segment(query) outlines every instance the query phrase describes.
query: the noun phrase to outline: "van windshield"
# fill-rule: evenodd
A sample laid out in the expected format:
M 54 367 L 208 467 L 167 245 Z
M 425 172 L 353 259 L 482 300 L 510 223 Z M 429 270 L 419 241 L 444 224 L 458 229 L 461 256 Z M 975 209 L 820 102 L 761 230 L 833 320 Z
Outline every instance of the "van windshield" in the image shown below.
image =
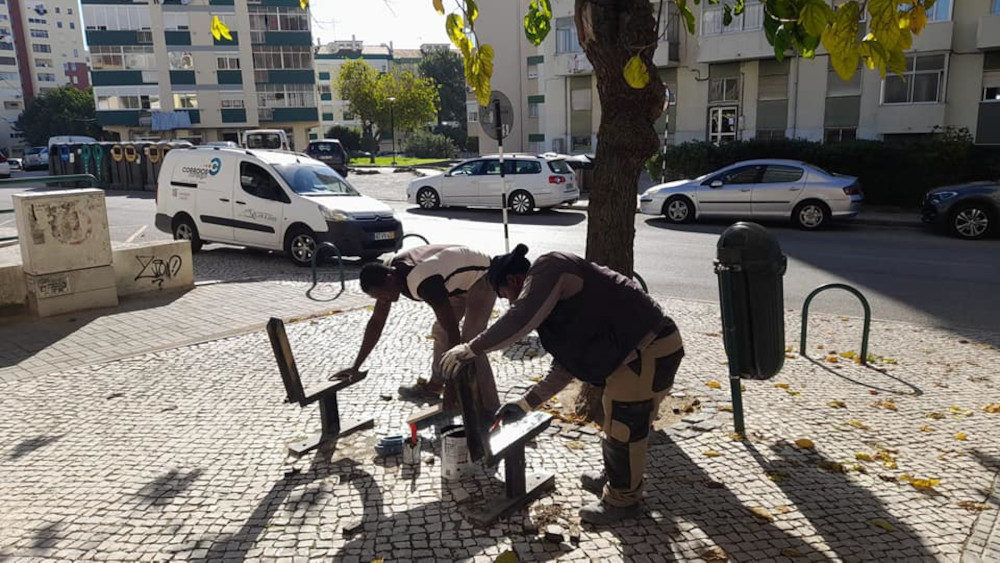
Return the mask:
M 361 196 L 357 191 L 330 168 L 323 165 L 284 164 L 273 166 L 295 193 L 303 195 Z
M 280 149 L 282 146 L 280 135 L 274 133 L 264 134 L 258 133 L 258 134 L 247 135 L 246 142 L 247 148 L 252 149 Z

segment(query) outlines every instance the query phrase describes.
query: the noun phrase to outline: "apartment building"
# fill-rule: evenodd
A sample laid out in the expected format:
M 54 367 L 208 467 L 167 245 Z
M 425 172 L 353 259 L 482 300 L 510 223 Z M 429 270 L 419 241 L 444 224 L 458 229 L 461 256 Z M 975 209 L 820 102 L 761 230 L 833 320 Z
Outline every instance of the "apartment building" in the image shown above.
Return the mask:
M 187 139 L 195 142 L 238 141 L 241 130 L 268 128 L 285 129 L 294 147 L 302 150 L 308 143 L 308 131 L 319 123 L 310 17 L 297 0 L 257 0 L 250 2 L 227 0 L 160 0 L 155 2 L 119 0 L 82 0 L 88 42 L 91 48 L 93 84 L 99 124 L 124 139 Z M 216 15 L 231 31 L 232 39 L 214 38 L 210 28 Z
M 89 85 L 88 58 L 80 22 L 79 3 L 75 0 L 5 0 L 0 3 L 0 115 L 0 148 L 14 156 L 20 155 L 25 148 L 21 134 L 13 130 L 13 125 L 27 104 L 34 98 L 56 88 L 69 84 L 85 90 Z
M 791 56 L 777 62 L 763 32 L 763 7 L 758 1 L 748 0 L 746 11 L 729 26 L 722 26 L 722 7 L 701 3 L 695 36 L 684 31 L 671 2 L 663 17 L 660 40 L 654 59 L 661 78 L 671 92 L 669 111 L 656 125 L 661 136 L 668 128 L 667 143 L 697 140 L 720 142 L 756 138 L 798 138 L 831 143 L 859 138 L 891 141 L 932 134 L 936 127 L 967 128 L 980 144 L 1000 144 L 1000 0 L 938 0 L 930 14 L 928 26 L 915 40 L 907 55 L 907 73 L 882 79 L 877 73 L 861 69 L 850 82 L 841 80 L 832 69 L 828 57 L 822 54 L 811 60 Z M 600 118 L 600 106 L 591 67 L 578 43 L 573 17 L 573 1 L 555 0 L 553 32 L 538 49 L 510 40 L 514 32 L 523 38 L 513 3 L 503 9 L 511 14 L 483 14 L 476 26 L 482 40 L 498 46 L 493 87 L 506 93 L 514 102 L 518 132 L 504 143 L 507 150 L 574 152 L 593 152 Z M 470 123 L 469 135 L 482 135 L 478 124 Z M 496 144 L 481 141 L 481 151 L 490 152 Z M 470 118 L 478 107 L 470 97 Z

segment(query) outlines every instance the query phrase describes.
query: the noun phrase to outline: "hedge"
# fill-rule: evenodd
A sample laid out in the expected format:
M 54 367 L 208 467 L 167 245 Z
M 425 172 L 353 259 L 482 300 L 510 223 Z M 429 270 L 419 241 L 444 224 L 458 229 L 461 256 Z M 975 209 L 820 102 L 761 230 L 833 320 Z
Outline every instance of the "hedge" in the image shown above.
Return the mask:
M 945 132 L 929 138 L 901 143 L 864 140 L 834 144 L 825 144 L 801 140 L 751 141 L 733 142 L 716 146 L 706 142 L 689 142 L 667 148 L 665 155 L 667 180 L 693 178 L 740 161 L 773 158 L 805 161 L 828 171 L 858 177 L 865 191 L 866 203 L 917 208 L 928 190 L 940 186 L 978 180 L 995 180 L 1000 178 L 1000 148 L 974 145 L 966 130 Z M 646 165 L 652 178 L 660 179 L 662 154 L 657 154 Z
M 412 134 L 407 138 L 406 147 L 406 154 L 419 158 L 436 158 L 449 159 L 454 157 L 458 151 L 454 143 L 446 136 L 423 131 L 419 131 Z

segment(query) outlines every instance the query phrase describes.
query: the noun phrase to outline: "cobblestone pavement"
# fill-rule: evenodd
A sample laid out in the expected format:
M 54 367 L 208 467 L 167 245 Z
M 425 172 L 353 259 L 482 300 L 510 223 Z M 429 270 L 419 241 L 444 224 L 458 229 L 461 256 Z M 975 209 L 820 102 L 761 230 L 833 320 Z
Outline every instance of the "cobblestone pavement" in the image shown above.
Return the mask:
M 341 561 L 410 561 L 491 560 L 512 548 L 525 560 L 606 561 L 721 560 L 995 560 L 998 547 L 996 478 L 1000 467 L 1000 416 L 983 410 L 999 397 L 997 334 L 974 338 L 911 325 L 875 322 L 871 345 L 879 370 L 853 365 L 847 357 L 860 339 L 857 319 L 816 316 L 811 323 L 810 355 L 820 357 L 818 364 L 791 354 L 782 373 L 773 380 L 744 382 L 749 442 L 733 441 L 717 307 L 711 304 L 663 299 L 681 327 L 688 352 L 673 392 L 697 404 L 679 424 L 655 435 L 650 454 L 645 515 L 608 528 L 576 527 L 576 509 L 593 498 L 579 488 L 579 474 L 600 467 L 600 449 L 594 429 L 557 423 L 528 450 L 528 466 L 556 473 L 556 489 L 524 512 L 484 530 L 473 529 L 465 517 L 499 489 L 494 475 L 484 471 L 462 484 L 442 483 L 438 443 L 425 448 L 425 463 L 416 468 L 401 465 L 398 457 L 375 458 L 372 448 L 377 436 L 398 432 L 416 405 L 394 399 L 396 386 L 428 374 L 430 311 L 414 303 L 398 303 L 366 379 L 341 393 L 344 417 L 375 416 L 375 429 L 343 438 L 334 452 L 286 459 L 281 445 L 317 427 L 317 409 L 288 405 L 263 331 L 0 384 L 0 560 L 288 560 L 312 558 Z M 288 325 L 288 333 L 306 384 L 317 382 L 352 359 L 368 314 L 365 308 Z M 493 357 L 501 393 L 519 394 L 551 361 L 531 338 Z M 903 480 L 903 476 L 941 480 L 927 491 Z M 798 317 L 788 314 L 788 335 L 792 340 Z

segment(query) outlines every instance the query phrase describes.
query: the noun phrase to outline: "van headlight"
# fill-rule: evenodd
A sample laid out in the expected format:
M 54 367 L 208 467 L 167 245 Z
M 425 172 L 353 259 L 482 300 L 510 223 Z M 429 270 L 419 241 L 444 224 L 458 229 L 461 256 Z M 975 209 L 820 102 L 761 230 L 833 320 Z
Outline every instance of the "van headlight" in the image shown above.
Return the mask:
M 351 220 L 352 218 L 349 214 L 343 211 L 334 209 L 330 209 L 321 205 L 318 206 L 323 217 L 328 221 L 335 222 L 339 222 Z

